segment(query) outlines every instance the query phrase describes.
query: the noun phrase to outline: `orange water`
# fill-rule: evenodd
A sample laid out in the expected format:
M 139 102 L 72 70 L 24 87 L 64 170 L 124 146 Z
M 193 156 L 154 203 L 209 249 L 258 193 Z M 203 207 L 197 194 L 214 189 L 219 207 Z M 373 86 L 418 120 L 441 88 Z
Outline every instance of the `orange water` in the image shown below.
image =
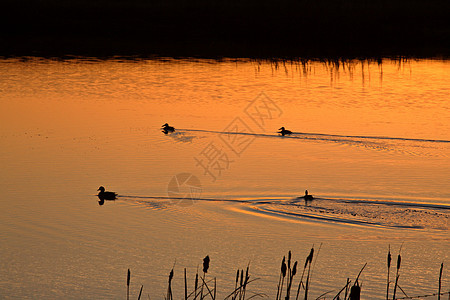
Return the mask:
M 364 263 L 369 263 L 362 275 L 365 298 L 381 298 L 384 292 L 386 252 L 390 244 L 396 256 L 402 243 L 403 267 L 402 286 L 410 296 L 435 292 L 440 262 L 449 263 L 448 221 L 450 202 L 448 183 L 450 176 L 450 65 L 447 61 L 427 60 L 400 62 L 387 60 L 380 64 L 359 61 L 339 65 L 316 62 L 306 64 L 239 61 L 175 60 L 110 60 L 76 59 L 65 61 L 27 58 L 0 60 L 0 185 L 2 193 L 0 200 L 0 295 L 4 298 L 123 298 L 125 294 L 125 275 L 128 268 L 132 269 L 132 292 L 137 296 L 141 283 L 152 298 L 160 298 L 165 292 L 167 277 L 176 260 L 174 282 L 177 298 L 182 296 L 182 273 L 185 266 L 192 281 L 197 266 L 207 253 L 211 258 L 211 276 L 217 276 L 219 294 L 225 296 L 232 288 L 236 268 L 245 268 L 250 260 L 250 275 L 261 278 L 253 284 L 253 290 L 275 297 L 280 259 L 291 249 L 301 265 L 313 244 L 320 249 L 311 289 L 314 297 L 332 289 L 337 292 L 345 283 L 347 277 L 354 278 Z M 196 202 L 153 198 L 167 196 L 172 188 L 171 179 L 182 172 L 197 176 L 201 186 Z M 95 194 L 100 184 L 120 194 L 119 200 L 99 206 Z M 303 194 L 306 188 L 319 199 L 308 207 L 290 200 Z M 159 128 L 166 122 L 177 128 L 174 134 L 163 135 Z M 289 137 L 279 137 L 276 132 L 282 125 L 295 133 Z M 363 201 L 349 204 L 328 204 L 337 199 Z M 217 158 L 207 170 L 202 167 L 213 154 Z M 414 207 L 391 207 L 391 203 L 408 203 Z M 182 186 L 181 197 L 191 191 Z M 448 275 L 442 285 L 449 289 Z M 229 134 L 237 129 L 241 134 Z

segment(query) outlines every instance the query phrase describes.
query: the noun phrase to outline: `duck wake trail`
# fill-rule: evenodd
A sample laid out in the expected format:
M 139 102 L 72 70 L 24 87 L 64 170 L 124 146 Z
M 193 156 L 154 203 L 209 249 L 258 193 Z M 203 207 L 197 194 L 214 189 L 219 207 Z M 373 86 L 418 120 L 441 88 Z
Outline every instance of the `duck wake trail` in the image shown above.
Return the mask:
M 269 217 L 274 216 L 291 221 L 304 221 L 375 227 L 415 229 L 427 229 L 443 231 L 449 231 L 450 205 L 444 204 L 422 203 L 418 201 L 395 199 L 368 199 L 326 198 L 316 198 L 311 201 L 305 201 L 303 197 L 293 198 L 259 198 L 235 199 L 209 198 L 169 197 L 145 196 L 119 196 L 118 199 L 155 209 L 180 209 L 194 205 L 200 202 L 209 202 L 213 205 L 218 202 L 229 204 L 229 208 L 246 213 L 258 214 L 262 217 Z
M 334 198 L 316 198 L 315 200 L 306 202 L 302 199 L 294 199 L 260 205 L 250 205 L 247 209 L 271 216 L 285 217 L 292 220 L 307 220 L 315 222 L 319 222 L 377 227 L 392 228 L 425 229 L 441 230 L 445 231 L 449 229 L 450 206 L 442 204 L 433 204 L 414 202 L 405 202 L 397 200 L 350 199 Z
M 377 136 L 355 135 L 343 135 L 320 133 L 294 132 L 290 135 L 282 136 L 277 133 L 260 133 L 236 131 L 220 131 L 197 129 L 179 129 L 173 137 L 175 139 L 181 141 L 191 141 L 195 138 L 202 138 L 209 134 L 215 134 L 221 136 L 225 139 L 231 139 L 230 136 L 249 136 L 257 138 L 265 138 L 296 141 L 303 142 L 330 143 L 334 143 L 343 145 L 361 147 L 373 150 L 382 151 L 389 151 L 398 152 L 411 155 L 424 156 L 442 156 L 449 157 L 450 153 L 450 140 L 442 139 L 431 139 L 415 138 L 399 137 Z

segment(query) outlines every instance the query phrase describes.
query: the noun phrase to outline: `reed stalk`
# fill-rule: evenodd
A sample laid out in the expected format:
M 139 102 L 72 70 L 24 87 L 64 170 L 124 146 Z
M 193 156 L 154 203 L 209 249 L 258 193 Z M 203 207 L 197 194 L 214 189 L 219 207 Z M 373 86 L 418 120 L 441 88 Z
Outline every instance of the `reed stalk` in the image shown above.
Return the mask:
M 202 281 L 202 283 L 200 289 L 200 300 L 204 299 L 203 298 L 203 291 L 205 279 L 205 273 L 203 273 L 203 277 L 200 276 L 200 278 Z
M 347 288 L 349 284 L 349 278 L 347 278 L 347 282 L 345 286 L 339 291 L 333 299 L 334 300 L 338 300 L 340 299 L 340 295 L 345 289 L 346 291 L 344 299 L 345 300 L 347 296 Z
M 355 283 L 350 290 L 349 300 L 358 300 L 360 299 L 361 287 L 359 284 L 359 278 L 362 272 L 365 268 L 367 265 L 367 263 L 366 262 L 358 274 L 355 280 Z
M 398 287 L 402 293 L 403 293 L 406 298 L 410 298 L 403 289 L 402 289 L 400 285 L 398 285 Z
M 290 249 L 288 252 L 287 269 L 287 283 L 286 281 L 287 286 L 289 285 L 289 281 L 291 276 L 291 257 L 292 255 Z
M 185 295 L 184 299 L 187 300 L 188 297 L 187 292 L 188 288 L 187 285 L 187 279 L 186 268 L 184 268 L 184 295 Z
M 441 263 L 439 275 L 439 280 L 438 295 L 438 300 L 440 300 L 441 290 L 441 284 L 443 269 L 443 263 Z M 449 296 L 450 298 L 450 294 L 449 292 Z
M 387 259 L 387 281 L 386 296 L 386 300 L 388 300 L 389 296 L 389 292 L 390 278 L 390 267 L 392 258 L 391 257 L 390 248 L 390 244 L 389 247 Z
M 198 268 L 197 270 L 194 284 L 194 300 L 198 299 L 197 298 L 197 294 L 198 282 Z
M 367 264 L 366 262 L 358 274 L 357 278 L 355 279 L 355 283 L 358 282 L 360 276 L 362 272 L 365 268 L 367 265 Z
M 304 299 L 307 300 L 308 296 L 309 283 L 310 277 L 311 266 L 313 258 L 314 252 L 314 248 L 311 248 L 310 254 L 309 254 L 307 258 L 308 266 L 308 270 L 306 282 L 305 287 L 305 295 Z
M 240 300 L 242 299 L 242 295 L 243 279 L 243 270 L 241 270 L 240 275 L 240 283 L 239 294 L 239 298 Z
M 242 287 L 239 286 L 224 298 L 224 300 L 226 300 L 232 297 L 231 299 L 233 299 L 233 297 L 231 296 L 235 295 L 236 291 L 242 288 Z M 267 299 L 267 296 L 265 294 L 259 293 L 255 293 L 248 299 L 251 299 L 255 297 L 261 297 L 266 296 Z M 254 278 L 256 279 L 248 280 L 247 285 L 251 283 L 256 280 L 258 280 L 258 278 Z
M 347 278 L 347 283 L 346 287 L 345 292 L 344 300 L 346 300 L 348 295 L 349 289 L 349 288 L 351 281 L 350 282 L 349 278 Z
M 208 255 L 203 259 L 203 275 L 201 289 L 200 296 L 200 300 L 204 299 L 203 298 L 203 290 L 204 284 L 206 280 L 206 274 L 208 270 L 209 266 L 210 259 Z
M 401 255 L 399 252 L 398 256 L 397 261 L 396 278 L 394 287 L 393 296 L 393 300 L 395 300 L 396 292 L 398 284 L 399 276 L 399 270 L 401 266 Z
M 297 266 L 298 262 L 296 261 L 295 261 L 293 266 L 289 273 L 290 273 L 289 283 L 288 283 L 286 295 L 285 300 L 289 300 L 290 296 L 290 293 L 294 276 L 296 275 L 297 270 Z
M 284 284 L 285 276 L 286 278 L 287 267 L 283 259 L 283 263 L 281 269 L 282 276 L 282 280 L 280 290 L 280 298 L 278 299 L 281 299 L 282 295 L 283 288 Z
M 202 296 L 201 300 L 202 299 L 208 296 L 209 294 L 212 298 L 213 296 L 213 294 L 207 283 L 204 279 L 204 278 L 201 277 L 204 286 L 208 292 L 208 293 L 203 296 Z
M 242 299 L 245 299 L 246 288 L 248 283 L 249 275 L 248 276 L 249 266 L 247 266 L 244 282 L 243 284 Z
M 127 300 L 129 300 L 129 293 L 130 279 L 131 275 L 130 273 L 130 269 L 128 269 L 127 276 Z
M 281 267 L 281 268 L 278 285 L 277 288 L 277 293 L 276 300 L 280 299 L 281 297 L 282 285 L 284 281 L 284 278 L 286 274 L 286 266 L 285 261 L 285 257 L 284 255 L 282 260 Z
M 299 295 L 301 288 L 301 286 L 304 286 L 303 281 L 304 276 L 306 269 L 308 265 L 310 256 L 309 255 L 306 259 L 302 273 L 298 287 L 296 296 L 296 300 L 298 300 Z
M 305 294 L 304 299 L 307 300 L 308 298 L 309 281 L 310 275 L 311 264 L 308 265 L 308 270 L 307 275 L 305 287 Z
M 173 298 L 171 284 L 173 277 L 174 272 L 173 269 L 172 269 L 169 275 L 168 286 L 167 294 L 167 298 L 165 299 L 169 300 L 172 300 Z
M 141 287 L 138 297 L 138 300 L 140 300 L 142 294 L 143 286 L 142 284 Z
M 237 293 L 237 286 L 239 278 L 239 268 L 236 273 L 235 284 L 235 288 L 233 294 L 232 300 L 236 299 Z

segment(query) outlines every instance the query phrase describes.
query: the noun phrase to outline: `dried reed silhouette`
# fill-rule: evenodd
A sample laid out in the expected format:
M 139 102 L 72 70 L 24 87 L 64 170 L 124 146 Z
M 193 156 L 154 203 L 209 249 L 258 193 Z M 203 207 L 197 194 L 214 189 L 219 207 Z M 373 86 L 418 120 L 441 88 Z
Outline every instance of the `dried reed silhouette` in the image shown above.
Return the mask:
M 172 269 L 169 275 L 168 286 L 167 295 L 166 299 L 168 300 L 172 300 L 173 298 L 172 292 L 172 288 L 171 286 L 174 273 L 173 268 Z
M 130 273 L 130 269 L 128 269 L 127 276 L 127 300 L 129 300 L 129 290 L 131 275 Z
M 210 260 L 209 256 L 206 256 L 203 260 L 203 275 L 202 282 L 200 295 L 200 299 L 203 299 L 203 288 L 205 284 L 206 273 L 208 272 L 209 264 Z
M 195 275 L 194 290 L 194 300 L 197 299 L 197 293 L 196 293 L 198 286 L 198 270 L 197 268 L 196 277 Z
M 443 263 L 441 263 L 439 275 L 439 280 L 438 295 L 438 300 L 440 300 L 441 290 L 442 277 L 443 267 Z
M 386 296 L 386 300 L 388 300 L 389 296 L 389 292 L 390 278 L 390 273 L 391 259 L 392 261 L 390 250 L 390 244 L 389 247 L 387 259 L 387 281 Z
M 393 295 L 393 300 L 397 299 L 396 298 L 396 292 L 398 285 L 399 275 L 400 277 L 399 272 L 401 265 L 401 257 L 400 250 L 397 259 L 397 263 L 396 276 L 394 288 Z
M 302 287 L 304 288 L 305 292 L 305 299 L 306 299 L 308 294 L 307 291 L 307 290 L 309 286 L 309 278 L 312 260 L 313 260 L 314 250 L 314 248 L 311 248 L 310 252 L 306 259 L 298 287 L 296 296 L 296 300 L 297 300 Z M 309 267 L 308 268 L 307 284 L 305 285 L 303 284 L 303 280 L 305 272 L 307 267 Z
M 209 255 L 203 259 L 203 276 L 199 276 L 197 268 L 194 284 L 194 289 L 188 294 L 188 284 L 187 269 L 184 267 L 184 299 L 200 299 L 198 300 L 208 299 L 217 300 L 217 281 L 215 277 L 206 281 L 206 275 L 209 269 L 210 261 Z M 294 278 L 297 273 L 298 261 L 293 262 L 291 250 L 287 257 L 283 256 L 277 288 L 276 299 L 290 299 L 291 291 Z M 440 264 L 438 293 L 433 294 L 409 297 L 398 283 L 400 275 L 399 273 L 401 265 L 401 248 L 400 248 L 397 260 L 396 278 L 392 298 L 394 300 L 423 298 L 435 296 L 440 300 L 442 295 L 450 295 L 450 291 L 446 292 L 441 292 L 442 285 L 443 263 Z M 243 269 L 236 271 L 236 275 L 234 279 L 234 290 L 223 299 L 240 300 L 245 300 L 247 288 L 249 284 L 259 278 L 250 279 L 248 264 L 245 273 Z M 356 277 L 352 286 L 350 286 L 352 282 L 348 277 L 346 283 L 333 298 L 335 300 L 341 300 L 341 294 L 345 291 L 343 300 L 360 300 L 362 286 L 360 283 L 360 276 L 368 263 L 365 263 Z M 314 247 L 312 247 L 309 254 L 306 259 L 297 290 L 296 300 L 303 288 L 304 294 L 304 300 L 308 300 L 308 294 L 311 277 L 312 269 L 311 265 L 314 258 Z M 174 268 L 172 268 L 169 274 L 167 292 L 164 298 L 167 300 L 173 300 L 172 282 L 174 277 Z M 388 275 L 386 298 L 389 298 L 389 273 L 391 261 L 391 252 L 389 247 L 387 259 Z M 128 268 L 127 275 L 127 300 L 129 300 L 130 294 L 130 288 L 131 272 Z M 249 300 L 258 297 L 268 297 L 265 294 L 252 292 L 251 296 L 247 298 Z M 396 297 L 397 288 L 402 291 L 405 296 L 400 298 Z M 327 291 L 315 299 L 321 299 L 333 291 Z M 137 298 L 140 300 L 142 295 L 143 286 L 142 284 Z M 197 284 L 200 278 L 201 284 Z M 306 280 L 303 279 L 306 274 Z M 286 281 L 286 287 L 283 286 Z
M 138 298 L 138 300 L 140 300 L 142 294 L 143 286 L 142 284 L 141 287 Z
M 186 268 L 184 268 L 184 289 L 185 295 L 184 299 L 187 300 L 188 296 L 187 291 L 188 290 L 187 283 L 187 279 Z
M 284 255 L 282 260 L 281 267 L 281 268 L 279 280 L 277 291 L 277 293 L 276 300 L 280 299 L 282 292 L 283 285 L 285 276 L 286 276 L 286 270 L 287 268 L 285 262 L 285 257 Z

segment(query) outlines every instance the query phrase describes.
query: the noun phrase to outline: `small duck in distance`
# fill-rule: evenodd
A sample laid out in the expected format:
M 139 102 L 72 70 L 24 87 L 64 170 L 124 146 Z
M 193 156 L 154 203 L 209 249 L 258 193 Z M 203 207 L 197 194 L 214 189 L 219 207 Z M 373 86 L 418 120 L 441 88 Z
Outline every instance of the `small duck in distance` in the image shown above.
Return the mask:
M 285 129 L 285 127 L 281 127 L 279 130 L 281 131 L 277 133 L 281 134 L 283 136 L 292 134 L 292 131 Z
M 305 201 L 312 201 L 314 198 L 312 195 L 308 194 L 308 190 L 305 190 L 305 195 L 303 197 Z
M 105 188 L 102 186 L 101 185 L 98 189 L 98 191 L 100 191 L 97 196 L 98 196 L 100 200 L 115 200 L 117 196 L 117 193 L 113 192 L 105 191 Z
M 170 127 L 168 123 L 164 123 L 166 124 L 162 125 L 162 132 L 165 134 L 171 133 L 175 131 L 175 128 L 171 126 Z

